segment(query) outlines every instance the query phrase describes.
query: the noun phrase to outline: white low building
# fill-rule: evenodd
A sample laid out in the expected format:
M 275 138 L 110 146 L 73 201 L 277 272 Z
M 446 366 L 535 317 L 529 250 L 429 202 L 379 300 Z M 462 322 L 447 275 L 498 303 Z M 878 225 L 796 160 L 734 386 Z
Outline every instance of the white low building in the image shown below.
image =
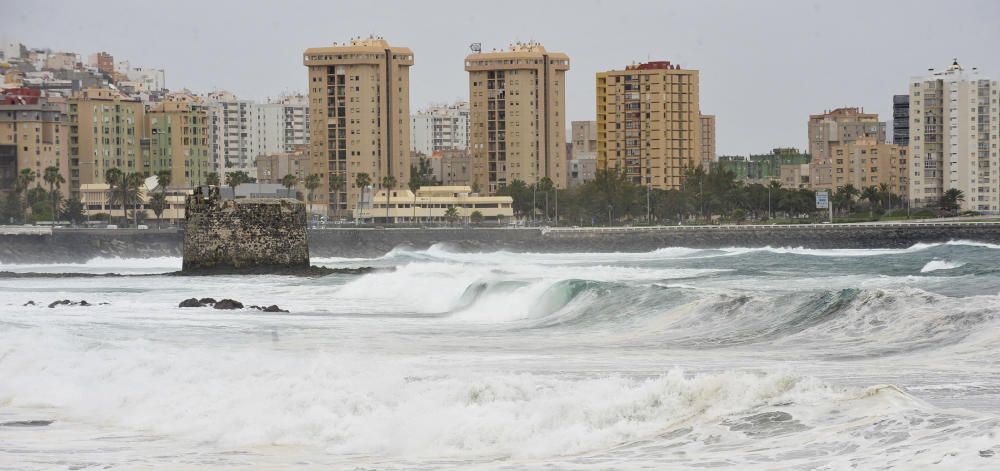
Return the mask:
M 481 196 L 473 193 L 469 186 L 435 186 L 419 188 L 415 194 L 408 189 L 377 190 L 370 199 L 363 196 L 361 206 L 353 209 L 353 214 L 356 219 L 371 220 L 375 222 L 410 222 L 414 223 L 427 222 L 443 222 L 448 221 L 449 208 L 455 208 L 454 218 L 460 221 L 471 221 L 475 212 L 479 213 L 484 221 L 503 222 L 513 217 L 512 197 L 506 196 Z

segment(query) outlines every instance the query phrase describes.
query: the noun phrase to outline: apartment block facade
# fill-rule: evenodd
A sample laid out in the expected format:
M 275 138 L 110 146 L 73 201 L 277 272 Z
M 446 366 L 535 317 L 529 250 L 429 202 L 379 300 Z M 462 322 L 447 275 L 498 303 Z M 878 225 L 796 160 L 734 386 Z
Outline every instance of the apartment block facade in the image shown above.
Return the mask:
M 714 162 L 716 158 L 716 120 L 714 115 L 701 115 L 700 120 L 701 144 L 700 149 L 703 166 L 707 163 Z
M 967 71 L 956 61 L 944 70 L 911 79 L 909 96 L 910 168 L 910 199 L 914 206 L 937 207 L 943 194 L 953 188 L 965 193 L 961 209 L 993 214 L 1000 212 L 998 197 L 1000 186 L 1000 157 L 998 153 L 1000 114 L 998 110 L 998 95 L 1000 84 L 981 75 L 976 69 Z
M 810 115 L 808 123 L 808 132 L 809 152 L 812 157 L 810 173 L 812 188 L 816 190 L 836 190 L 832 168 L 832 146 L 849 144 L 859 139 L 873 139 L 879 142 L 886 142 L 886 128 L 884 122 L 880 122 L 877 114 L 871 113 L 864 113 L 862 108 L 839 108 L 816 115 Z
M 0 189 L 13 189 L 13 180 L 22 169 L 30 169 L 40 184 L 45 169 L 51 166 L 58 167 L 66 183 L 62 184 L 60 190 L 65 197 L 71 194 L 68 152 L 68 128 L 64 107 L 54 103 L 49 103 L 46 98 L 38 96 L 35 90 L 24 90 L 27 95 L 5 94 L 0 101 L 0 146 L 6 146 L 13 151 L 0 184 Z
M 892 137 L 892 143 L 900 146 L 909 147 L 909 95 L 893 95 L 893 102 Z
M 255 175 L 254 163 L 258 146 L 256 126 L 257 104 L 250 100 L 240 100 L 234 94 L 223 91 L 209 93 L 206 99 L 208 123 L 210 163 L 213 172 L 217 173 L 224 182 L 225 174 L 237 171 L 244 171 Z
M 464 101 L 448 105 L 433 106 L 418 112 L 410 117 L 411 131 L 411 150 L 427 155 L 431 155 L 435 152 L 454 149 L 461 150 L 467 149 L 469 145 L 469 103 Z
M 145 105 L 136 98 L 132 98 L 112 89 L 86 89 L 68 98 L 70 181 L 74 191 L 84 184 L 103 183 L 105 173 L 108 169 L 117 168 L 126 173 L 141 173 L 150 171 L 149 163 L 143 151 L 143 138 L 146 134 L 145 125 Z
M 567 54 L 547 51 L 541 44 L 532 42 L 512 44 L 507 50 L 475 53 L 465 57 L 465 70 L 469 73 L 470 107 L 470 152 L 472 164 L 472 184 L 485 193 L 494 194 L 516 180 L 532 185 L 548 177 L 558 189 L 567 185 L 565 99 L 565 73 L 571 68 Z
M 572 155 L 568 163 L 568 186 L 572 187 L 592 180 L 596 177 L 597 161 L 597 121 L 572 121 L 571 126 L 571 133 Z
M 146 114 L 146 128 L 149 132 L 149 172 L 153 174 L 168 170 L 171 174 L 171 186 L 180 187 L 191 187 L 205 184 L 206 176 L 214 170 L 210 164 L 208 128 L 208 113 L 205 104 L 182 100 L 180 101 L 165 101 L 153 105 Z
M 880 142 L 873 138 L 862 138 L 849 143 L 831 145 L 832 159 L 833 187 L 838 188 L 850 184 L 859 190 L 873 186 L 879 188 L 883 185 L 892 193 L 906 199 L 909 189 L 909 168 L 907 156 L 908 152 L 906 147 Z
M 598 170 L 616 170 L 623 173 L 629 181 L 659 189 L 679 189 L 685 172 L 690 168 L 700 166 L 702 161 L 701 118 L 699 99 L 699 72 L 665 61 L 657 61 L 631 65 L 622 70 L 615 70 L 597 73 L 597 133 L 598 137 L 597 162 Z
M 410 160 L 409 68 L 414 63 L 413 52 L 407 48 L 391 46 L 382 38 L 354 39 L 347 44 L 307 49 L 304 53 L 304 64 L 308 69 L 309 90 L 310 148 L 311 173 L 319 174 L 324 183 L 314 194 L 315 202 L 328 207 L 332 213 L 340 214 L 360 203 L 362 195 L 371 195 L 369 190 L 356 185 L 357 174 L 366 173 L 374 186 L 379 186 L 385 177 L 392 176 L 396 182 L 395 188 L 403 188 L 409 180 Z M 342 175 L 346 184 L 337 190 L 329 184 L 331 175 Z

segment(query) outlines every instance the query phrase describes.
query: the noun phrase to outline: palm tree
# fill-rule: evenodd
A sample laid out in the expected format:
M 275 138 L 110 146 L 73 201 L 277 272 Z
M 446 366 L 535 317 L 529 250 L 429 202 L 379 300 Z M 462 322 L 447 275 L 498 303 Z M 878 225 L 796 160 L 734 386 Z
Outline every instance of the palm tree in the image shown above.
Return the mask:
M 63 203 L 62 216 L 71 222 L 72 224 L 77 225 L 84 219 L 84 207 L 82 201 L 76 197 L 72 197 Z
M 165 193 L 161 191 L 153 194 L 150 199 L 149 204 L 155 215 L 157 220 L 157 228 L 160 229 L 160 220 L 163 213 L 167 207 L 167 202 Z
M 134 172 L 128 174 L 126 178 L 126 196 L 130 199 L 133 206 L 133 214 L 135 219 L 134 224 L 138 227 L 139 219 L 139 210 L 142 204 L 142 199 L 141 190 L 145 181 L 145 177 L 142 173 Z
M 235 188 L 240 185 L 246 183 L 250 182 L 250 178 L 248 174 L 244 171 L 237 171 L 226 174 L 225 179 L 226 186 L 230 186 L 233 192 L 233 198 L 236 198 Z
M 31 170 L 26 168 L 20 171 L 16 178 L 15 189 L 16 194 L 20 195 L 26 192 L 30 186 L 30 185 L 35 179 L 35 174 Z M 26 222 L 27 212 L 27 198 L 25 194 L 24 204 L 22 206 L 22 222 Z
M 844 203 L 847 207 L 848 215 L 853 211 L 853 204 L 854 198 L 858 196 L 861 192 L 851 184 L 847 184 L 837 189 L 837 196 L 841 197 Z
M 964 192 L 961 190 L 956 188 L 948 189 L 941 198 L 941 208 L 949 213 L 953 213 L 957 212 L 961 205 L 961 203 L 965 201 Z
M 397 182 L 394 176 L 389 175 L 382 178 L 382 185 L 386 192 L 386 223 L 390 222 L 389 221 L 389 212 L 390 198 L 391 190 L 396 186 Z
M 157 185 L 161 188 L 161 192 L 165 191 L 168 186 L 172 181 L 172 172 L 168 170 L 162 170 L 155 173 L 157 180 Z
M 212 172 L 206 175 L 206 185 L 213 186 L 220 186 L 220 178 L 218 173 Z
M 315 190 L 319 187 L 320 181 L 320 175 L 316 174 L 310 174 L 306 176 L 304 181 L 304 185 L 308 192 L 307 199 L 310 206 L 310 212 Z
M 117 191 L 124 191 L 124 174 L 119 168 L 111 168 L 106 170 L 105 175 L 105 181 L 109 186 L 110 195 L 109 196 L 109 222 L 110 220 L 111 209 L 110 207 L 112 203 L 120 199 L 122 202 L 123 217 L 125 212 L 124 202 L 126 198 L 118 198 Z
M 445 219 L 449 222 L 449 224 L 453 223 L 458 220 L 459 217 L 457 209 L 453 206 L 449 206 L 446 210 L 444 214 Z
M 58 167 L 54 166 L 50 166 L 44 169 L 43 179 L 49 186 L 52 202 L 51 207 L 53 222 L 58 219 L 58 215 L 57 200 L 58 194 L 56 190 L 60 188 L 62 184 L 66 182 L 65 178 L 61 174 Z
M 876 203 L 880 198 L 880 194 L 876 186 L 868 186 L 862 190 L 860 195 L 860 199 L 867 200 L 869 204 L 870 217 L 873 217 L 873 208 Z
M 281 180 L 281 184 L 287 189 L 290 194 L 292 189 L 297 183 L 297 177 L 292 174 L 286 174 Z
M 371 185 L 371 179 L 368 173 L 358 173 L 355 177 L 355 185 L 361 192 L 362 195 L 365 188 Z M 359 197 L 356 203 L 356 211 L 357 211 L 361 201 L 360 193 Z

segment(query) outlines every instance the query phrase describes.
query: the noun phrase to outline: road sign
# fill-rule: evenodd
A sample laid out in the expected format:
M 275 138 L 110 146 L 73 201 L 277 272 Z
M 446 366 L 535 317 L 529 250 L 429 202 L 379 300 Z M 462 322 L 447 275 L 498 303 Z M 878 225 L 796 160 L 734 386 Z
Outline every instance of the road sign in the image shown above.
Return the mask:
M 824 191 L 818 191 L 815 193 L 816 209 L 826 209 L 829 207 L 829 203 L 828 192 Z

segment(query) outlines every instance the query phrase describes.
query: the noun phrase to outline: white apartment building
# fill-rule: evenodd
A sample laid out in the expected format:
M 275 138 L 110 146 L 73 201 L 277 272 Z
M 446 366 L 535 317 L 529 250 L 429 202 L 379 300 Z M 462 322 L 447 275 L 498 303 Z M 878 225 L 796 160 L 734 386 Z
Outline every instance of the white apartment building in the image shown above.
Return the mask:
M 420 111 L 416 114 L 411 116 L 411 150 L 430 156 L 437 151 L 451 149 L 467 150 L 469 139 L 469 102 L 460 101 L 450 105 L 436 105 Z
M 164 69 L 158 69 L 138 67 L 132 67 L 129 61 L 119 61 L 116 67 L 115 71 L 125 75 L 129 81 L 139 84 L 142 90 L 148 92 L 158 92 L 166 89 L 165 80 L 165 73 Z
M 226 173 L 237 171 L 244 171 L 256 176 L 256 157 L 292 152 L 298 147 L 307 145 L 309 137 L 306 99 L 300 95 L 285 97 L 262 104 L 249 100 L 241 100 L 230 92 L 220 91 L 208 94 L 205 101 L 208 108 L 210 159 L 210 164 L 223 180 Z
M 912 78 L 910 82 L 910 196 L 913 206 L 937 207 L 944 193 L 954 187 L 965 193 L 961 209 L 993 214 L 1000 213 L 1000 157 L 998 153 L 1000 114 L 998 110 L 998 82 L 984 77 L 974 68 L 967 72 L 957 61 L 943 71 L 932 71 L 930 75 Z

